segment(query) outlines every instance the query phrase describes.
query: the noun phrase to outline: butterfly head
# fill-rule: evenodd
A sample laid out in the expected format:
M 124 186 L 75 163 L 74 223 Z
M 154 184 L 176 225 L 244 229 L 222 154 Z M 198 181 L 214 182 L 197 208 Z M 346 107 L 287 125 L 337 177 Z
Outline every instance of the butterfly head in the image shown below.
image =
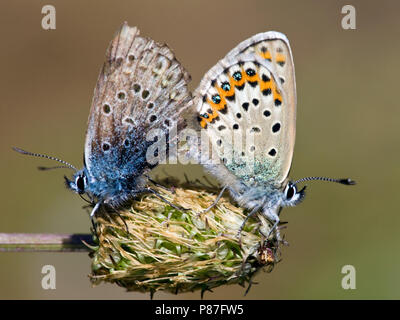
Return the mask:
M 293 182 L 289 181 L 285 188 L 283 192 L 282 201 L 282 206 L 294 206 L 300 203 L 304 199 L 306 186 L 304 186 L 299 192 L 296 186 L 297 184 L 306 181 L 310 181 L 317 180 L 331 182 L 339 183 L 345 185 L 352 185 L 356 184 L 354 180 L 348 178 L 340 179 L 335 179 L 324 177 L 307 177 Z
M 37 157 L 45 158 L 51 160 L 56 161 L 62 164 L 62 165 L 50 167 L 38 167 L 38 169 L 43 171 L 46 170 L 57 169 L 62 168 L 71 169 L 75 171 L 72 180 L 69 180 L 65 175 L 64 177 L 67 188 L 71 189 L 80 195 L 88 193 L 88 185 L 87 170 L 85 169 L 79 170 L 74 166 L 67 162 L 58 158 L 44 154 L 34 153 L 19 148 L 13 147 L 14 151 L 26 155 Z
M 86 175 L 85 170 L 80 170 L 75 173 L 71 181 L 65 175 L 64 177 L 67 188 L 68 188 L 81 195 L 87 193 L 88 185 L 88 180 Z
M 300 203 L 304 199 L 306 186 L 305 186 L 300 190 L 297 189 L 296 184 L 290 181 L 289 181 L 284 190 L 282 196 L 282 206 L 294 206 Z

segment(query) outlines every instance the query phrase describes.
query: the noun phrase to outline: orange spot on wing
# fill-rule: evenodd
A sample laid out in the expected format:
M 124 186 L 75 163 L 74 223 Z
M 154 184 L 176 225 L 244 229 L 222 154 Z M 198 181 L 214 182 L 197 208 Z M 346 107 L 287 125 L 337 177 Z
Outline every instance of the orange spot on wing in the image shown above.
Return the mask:
M 279 63 L 283 63 L 287 60 L 286 59 L 285 55 L 281 53 L 277 53 L 276 56 L 276 62 Z
M 256 72 L 256 74 L 252 76 L 247 75 L 247 73 L 245 72 L 243 73 L 245 77 L 245 81 L 248 81 L 253 82 L 258 81 L 259 83 L 260 79 L 258 75 L 258 72 Z
M 218 112 L 215 110 L 213 110 L 213 112 L 210 116 L 209 114 L 209 119 L 207 119 L 208 122 L 212 122 L 214 119 L 218 117 Z
M 220 94 L 221 100 L 219 104 L 215 104 L 212 100 L 208 99 L 207 98 L 207 103 L 210 105 L 214 112 L 218 111 L 222 109 L 223 109 L 226 104 L 226 102 L 225 97 Z
M 215 86 L 216 89 L 221 99 L 221 101 L 217 104 L 212 101 L 212 100 L 207 98 L 206 103 L 208 103 L 213 111 L 212 114 L 208 113 L 208 118 L 206 118 L 202 117 L 202 119 L 200 123 L 203 128 L 207 127 L 207 123 L 211 123 L 214 119 L 218 117 L 219 113 L 218 111 L 224 109 L 227 105 L 225 97 L 228 96 L 232 96 L 235 92 L 235 85 L 241 85 L 238 83 L 242 83 L 246 80 L 243 79 L 239 82 L 235 81 L 232 77 L 229 78 L 230 90 L 228 91 L 223 90 L 220 86 Z
M 272 91 L 272 86 L 273 84 L 271 80 L 270 80 L 266 82 L 262 81 L 260 85 L 260 90 L 262 91 L 266 89 L 271 89 Z
M 260 52 L 260 56 L 264 59 L 270 60 L 270 62 L 272 58 L 270 52 L 268 51 L 264 52 Z
M 215 110 L 214 109 L 212 113 L 207 113 L 208 117 L 209 118 L 206 118 L 202 116 L 200 116 L 202 120 L 201 119 L 200 125 L 204 128 L 207 124 L 208 123 L 212 122 L 217 116 L 218 118 L 218 112 Z
M 238 81 L 237 81 L 232 77 L 230 77 L 230 83 L 232 88 L 231 89 L 235 87 L 233 86 L 239 86 L 243 85 L 243 84 L 245 81 L 245 77 L 243 75 L 244 73 L 243 68 L 241 71 L 242 79 Z
M 274 80 L 271 76 L 269 81 L 263 82 L 265 81 L 259 81 L 260 85 L 260 88 L 261 92 L 265 90 L 270 89 L 273 94 L 273 100 L 278 99 L 281 101 L 282 101 L 282 97 Z
M 220 93 L 221 98 L 224 97 L 233 95 L 235 92 L 235 80 L 231 77 L 229 78 L 230 90 L 228 91 L 223 90 L 221 87 L 216 87 L 216 90 L 217 88 L 219 95 Z
M 274 93 L 274 100 L 279 99 L 282 103 L 282 97 L 277 88 L 275 87 L 273 91 Z

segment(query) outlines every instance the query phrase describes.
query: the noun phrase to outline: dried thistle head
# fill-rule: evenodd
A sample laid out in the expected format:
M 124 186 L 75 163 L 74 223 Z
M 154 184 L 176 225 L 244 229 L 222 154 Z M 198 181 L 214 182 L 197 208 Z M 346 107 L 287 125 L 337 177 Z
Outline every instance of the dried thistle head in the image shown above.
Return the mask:
M 176 293 L 198 290 L 205 291 L 226 284 L 239 284 L 243 286 L 251 280 L 255 273 L 264 267 L 269 272 L 279 260 L 279 241 L 275 238 L 265 239 L 271 225 L 262 216 L 249 219 L 241 233 L 239 241 L 238 231 L 246 215 L 243 209 L 232 204 L 228 197 L 222 197 L 216 206 L 198 217 L 198 213 L 208 207 L 215 199 L 215 194 L 208 190 L 185 186 L 169 190 L 159 187 L 154 188 L 166 199 L 177 206 L 189 209 L 180 211 L 175 209 L 152 194 L 146 194 L 132 204 L 131 208 L 115 214 L 103 214 L 97 218 L 97 236 L 98 246 L 94 247 L 91 280 L 94 285 L 103 281 L 116 283 L 130 291 L 148 292 L 153 293 L 160 290 Z

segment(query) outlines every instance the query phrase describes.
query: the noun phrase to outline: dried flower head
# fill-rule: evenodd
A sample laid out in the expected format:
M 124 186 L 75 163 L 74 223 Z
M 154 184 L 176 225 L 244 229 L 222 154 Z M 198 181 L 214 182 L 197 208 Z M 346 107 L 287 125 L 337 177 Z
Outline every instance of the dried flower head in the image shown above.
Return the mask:
M 176 293 L 198 290 L 205 291 L 226 284 L 239 284 L 243 286 L 250 282 L 255 273 L 262 268 L 270 272 L 279 259 L 279 243 L 276 238 L 264 239 L 272 225 L 261 216 L 249 220 L 242 231 L 239 240 L 238 231 L 246 215 L 243 209 L 232 204 L 229 198 L 222 197 L 216 206 L 206 213 L 199 216 L 198 213 L 208 207 L 215 199 L 215 194 L 209 190 L 186 186 L 169 190 L 159 187 L 155 188 L 163 197 L 175 205 L 189 209 L 180 211 L 170 206 L 153 194 L 146 194 L 132 204 L 131 208 L 122 211 L 117 214 L 103 214 L 97 218 L 97 236 L 98 246 L 94 247 L 91 280 L 94 284 L 104 281 L 118 284 L 128 290 L 153 293 L 160 290 Z

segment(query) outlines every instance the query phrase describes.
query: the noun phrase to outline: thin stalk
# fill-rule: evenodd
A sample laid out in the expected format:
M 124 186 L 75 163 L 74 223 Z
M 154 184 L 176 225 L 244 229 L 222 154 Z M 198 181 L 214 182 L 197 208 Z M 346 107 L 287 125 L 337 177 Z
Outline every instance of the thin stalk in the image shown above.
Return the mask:
M 86 252 L 91 251 L 90 246 L 94 246 L 92 235 L 86 234 L 39 234 L 17 233 L 0 233 L 0 252 Z

